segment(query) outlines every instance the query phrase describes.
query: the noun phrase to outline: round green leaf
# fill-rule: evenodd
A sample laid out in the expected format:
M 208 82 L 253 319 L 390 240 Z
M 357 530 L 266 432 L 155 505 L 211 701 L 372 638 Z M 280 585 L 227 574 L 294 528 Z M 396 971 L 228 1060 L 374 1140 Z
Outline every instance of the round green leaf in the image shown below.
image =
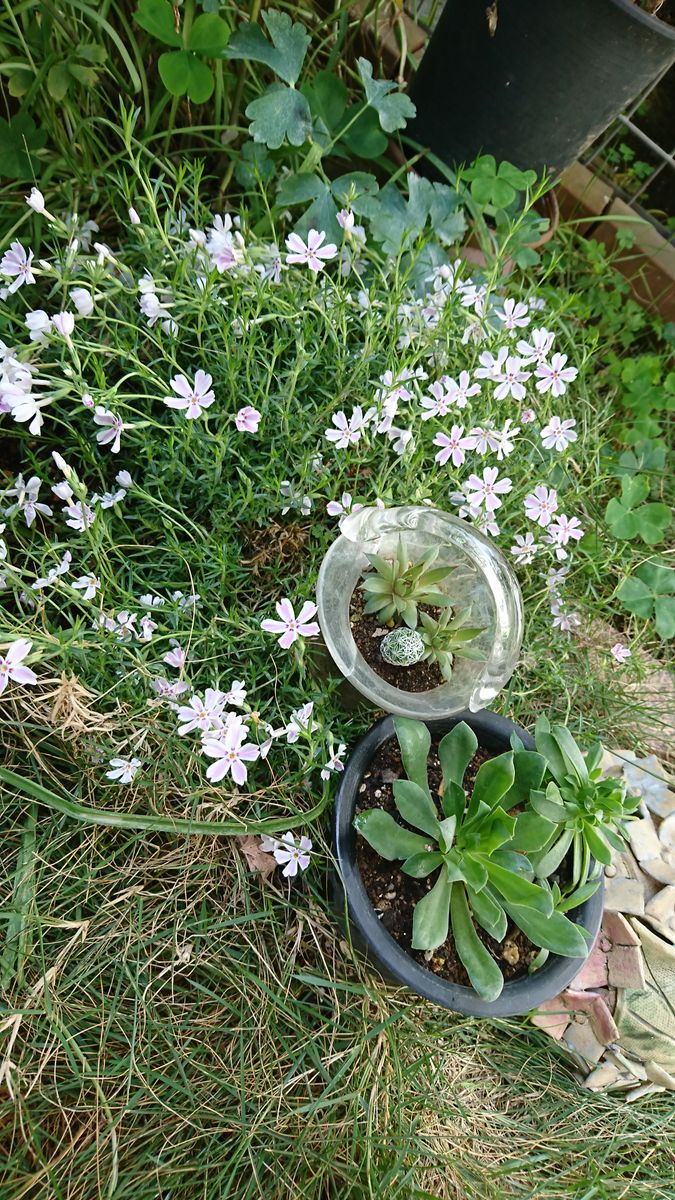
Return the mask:
M 213 13 L 203 13 L 196 18 L 192 26 L 188 39 L 188 49 L 208 57 L 216 57 L 224 50 L 229 40 L 231 29 L 225 20 Z
M 214 89 L 214 78 L 210 69 L 204 62 L 189 51 L 183 50 L 163 53 L 159 58 L 158 63 L 160 76 L 167 90 L 174 96 L 188 95 L 189 99 L 195 103 L 201 104 L 208 100 Z
M 141 27 L 167 45 L 180 48 L 181 42 L 181 36 L 175 31 L 174 12 L 169 0 L 139 0 L 138 8 L 134 14 L 136 21 Z

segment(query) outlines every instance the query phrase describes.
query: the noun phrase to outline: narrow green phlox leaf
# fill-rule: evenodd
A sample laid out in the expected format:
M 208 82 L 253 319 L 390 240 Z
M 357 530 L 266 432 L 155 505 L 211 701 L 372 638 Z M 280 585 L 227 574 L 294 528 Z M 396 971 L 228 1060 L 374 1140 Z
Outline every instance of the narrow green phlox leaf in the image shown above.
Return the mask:
M 181 35 L 175 30 L 174 9 L 168 0 L 139 0 L 138 8 L 134 14 L 136 22 L 145 30 L 165 44 L 174 47 L 181 47 Z
M 506 934 L 508 922 L 504 910 L 488 892 L 484 889 L 478 892 L 468 887 L 467 894 L 470 906 L 476 920 L 487 933 L 497 941 L 502 941 Z
M 545 915 L 549 915 L 553 910 L 552 900 L 550 894 L 538 885 L 497 864 L 494 860 L 486 856 L 481 856 L 489 877 L 490 882 L 503 898 L 512 903 L 535 909 Z
M 199 58 L 189 51 L 182 50 L 165 52 L 159 56 L 158 63 L 159 74 L 166 88 L 172 95 L 179 96 L 187 94 L 190 100 L 199 104 L 206 102 L 214 91 L 214 78 L 211 69 Z
M 433 887 L 415 906 L 413 914 L 412 949 L 434 949 L 443 944 L 448 937 L 450 900 L 454 885 L 449 880 L 446 872 L 441 870 Z
M 388 861 L 403 859 L 425 852 L 429 842 L 428 838 L 405 829 L 398 824 L 392 815 L 381 809 L 372 809 L 357 815 L 354 821 L 355 828 L 362 835 L 375 851 Z
M 458 884 L 452 886 L 452 894 L 450 904 L 453 936 L 458 954 L 467 971 L 472 985 L 481 998 L 487 1001 L 494 1001 L 501 993 L 504 981 L 499 967 L 479 938 L 474 927 L 470 912 L 465 888 Z
M 588 936 L 581 926 L 573 923 L 560 912 L 553 911 L 547 916 L 532 908 L 505 901 L 503 906 L 514 922 L 533 943 L 561 956 L 573 958 L 586 958 L 589 949 Z
M 368 104 L 376 110 L 383 130 L 388 133 L 404 128 L 408 120 L 415 116 L 416 110 L 415 106 L 408 96 L 397 90 L 396 85 L 389 80 L 374 80 L 372 64 L 364 58 L 358 58 L 357 65 Z
M 431 737 L 427 727 L 423 722 L 397 716 L 394 720 L 394 728 L 401 752 L 402 762 L 408 778 L 429 794 L 429 790 L 427 774 L 427 762 L 431 741 Z
M 311 132 L 311 114 L 305 97 L 294 89 L 279 83 L 271 85 L 261 97 L 249 103 L 246 110 L 246 115 L 251 121 L 250 132 L 256 142 L 264 143 L 271 149 L 277 149 L 286 141 L 295 146 L 300 146 L 309 139 Z
M 201 13 L 193 22 L 188 38 L 187 48 L 195 52 L 211 58 L 220 57 L 228 42 L 231 31 L 227 22 L 219 16 L 213 13 Z
M 245 23 L 231 36 L 227 49 L 227 57 L 231 59 L 243 59 L 264 63 L 287 84 L 294 85 L 300 74 L 310 40 L 305 27 L 299 23 L 293 23 L 290 16 L 277 10 L 272 9 L 262 13 L 262 18 L 270 35 L 271 43 L 267 40 L 259 25 Z M 308 117 L 310 107 L 306 101 Z M 292 142 L 296 146 L 302 143 Z
M 439 851 L 418 853 L 411 856 L 402 863 L 401 870 L 406 874 L 414 878 L 423 878 L 427 876 L 443 864 L 443 856 Z
M 434 841 L 438 841 L 440 832 L 436 809 L 428 790 L 409 780 L 398 779 L 393 782 L 394 799 L 398 810 L 403 819 L 408 823 L 428 834 Z

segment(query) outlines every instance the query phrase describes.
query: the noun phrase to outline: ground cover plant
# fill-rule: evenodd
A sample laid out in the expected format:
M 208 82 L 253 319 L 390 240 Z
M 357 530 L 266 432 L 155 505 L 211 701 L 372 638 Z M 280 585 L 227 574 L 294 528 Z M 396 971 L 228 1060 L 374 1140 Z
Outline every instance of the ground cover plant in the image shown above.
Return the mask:
M 196 159 L 150 158 L 132 114 L 116 132 L 108 180 L 52 176 L 14 191 L 1 258 L 0 713 L 2 744 L 2 1107 L 3 1189 L 13 1197 L 312 1197 L 667 1196 L 672 1189 L 667 1100 L 625 1109 L 612 1098 L 582 1095 L 550 1044 L 515 1024 L 456 1020 L 375 983 L 334 923 L 327 897 L 326 817 L 348 748 L 373 720 L 369 711 L 346 712 L 317 655 L 313 591 L 321 556 L 357 504 L 432 503 L 460 514 L 490 535 L 517 566 L 528 617 L 522 664 L 495 707 L 531 727 L 538 712 L 564 721 L 581 740 L 644 747 L 658 718 L 631 688 L 664 659 L 673 633 L 667 527 L 660 513 L 630 529 L 609 504 L 667 505 L 668 335 L 628 301 L 606 258 L 564 236 L 530 273 L 476 272 L 456 255 L 472 211 L 460 187 L 439 191 L 403 171 L 391 202 L 353 180 L 331 194 L 337 228 L 296 224 L 316 196 L 295 207 L 259 169 L 232 203 L 218 195 L 222 179 Z M 128 18 L 110 24 L 138 65 Z M 440 208 L 452 221 L 434 237 Z

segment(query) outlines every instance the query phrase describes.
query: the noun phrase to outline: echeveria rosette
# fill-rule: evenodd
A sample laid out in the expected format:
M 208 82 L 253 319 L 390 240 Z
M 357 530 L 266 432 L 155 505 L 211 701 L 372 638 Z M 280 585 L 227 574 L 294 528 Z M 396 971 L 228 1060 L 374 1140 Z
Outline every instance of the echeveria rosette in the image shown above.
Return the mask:
M 534 790 L 531 797 L 532 810 L 552 823 L 551 834 L 533 860 L 537 877 L 544 878 L 556 871 L 571 849 L 572 853 L 572 887 L 579 903 L 579 888 L 582 900 L 598 886 L 598 869 L 592 871 L 592 859 L 602 866 L 610 865 L 613 850 L 622 851 L 625 846 L 624 823 L 638 807 L 639 798 L 629 795 L 624 781 L 601 777 L 602 746 L 598 742 L 584 756 L 568 729 L 558 725 L 552 727 L 546 717 L 540 716 L 535 727 L 536 747 L 547 763 L 546 791 Z
M 446 594 L 438 591 L 437 586 L 454 570 L 453 566 L 432 567 L 439 554 L 438 548 L 430 550 L 418 563 L 409 559 L 403 538 L 399 537 L 396 554 L 390 559 L 374 554 L 366 555 L 372 569 L 367 573 L 360 586 L 366 597 L 364 611 L 368 614 L 375 614 L 381 622 L 387 622 L 393 618 L 400 619 L 411 629 L 415 629 L 418 622 L 418 605 L 423 604 L 440 607 L 449 606 L 452 602 Z
M 535 881 L 533 865 L 523 849 L 540 849 L 553 827 L 546 819 L 530 812 L 527 825 L 509 811 L 515 808 L 526 809 L 531 791 L 541 787 L 547 764 L 541 753 L 525 750 L 516 739 L 512 749 L 483 763 L 477 772 L 468 805 L 463 787 L 464 774 L 478 747 L 476 736 L 466 723 L 460 722 L 442 738 L 438 750 L 444 782 L 437 797 L 432 796 L 428 782 L 427 765 L 431 739 L 425 723 L 397 717 L 394 724 L 407 777 L 393 783 L 394 800 L 405 827 L 383 809 L 372 809 L 358 815 L 354 826 L 379 855 L 390 861 L 403 860 L 401 870 L 413 878 L 424 878 L 437 871 L 433 887 L 414 907 L 412 948 L 431 951 L 445 942 L 450 926 L 457 951 L 476 992 L 488 1002 L 497 999 L 503 987 L 502 971 L 478 935 L 476 924 L 499 942 L 505 937 L 509 918 L 538 946 L 567 957 L 585 957 L 588 949 L 584 931 L 558 910 L 559 892 Z

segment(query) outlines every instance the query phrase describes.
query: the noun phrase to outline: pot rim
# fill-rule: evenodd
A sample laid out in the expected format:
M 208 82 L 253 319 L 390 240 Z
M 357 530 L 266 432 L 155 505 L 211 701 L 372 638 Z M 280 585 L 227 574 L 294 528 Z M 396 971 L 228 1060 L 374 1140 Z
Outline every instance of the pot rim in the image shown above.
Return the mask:
M 663 34 L 670 40 L 675 40 L 675 26 L 659 18 L 657 14 L 651 14 L 642 8 L 633 0 L 609 0 L 612 4 L 623 12 L 629 17 L 648 27 L 653 32 Z
M 353 812 L 364 773 L 380 747 L 395 736 L 393 716 L 389 715 L 380 719 L 357 744 L 348 759 L 336 798 L 334 812 L 334 844 L 343 890 L 344 911 L 365 942 L 375 962 L 400 984 L 442 1006 L 463 1014 L 484 1017 L 503 1017 L 521 1015 L 554 997 L 570 983 L 586 960 L 551 954 L 545 964 L 533 974 L 506 981 L 501 995 L 493 1002 L 483 1001 L 472 988 L 441 979 L 416 962 L 395 940 L 379 922 L 358 869 L 355 850 L 356 832 L 353 828 Z M 464 719 L 477 734 L 493 744 L 487 748 L 507 747 L 511 733 L 518 733 L 527 749 L 535 749 L 532 735 L 515 723 L 488 710 L 465 712 L 443 719 L 425 722 L 434 736 L 445 732 Z M 592 897 L 568 915 L 582 924 L 592 936 L 589 951 L 599 931 L 603 910 L 603 888 L 602 883 Z

